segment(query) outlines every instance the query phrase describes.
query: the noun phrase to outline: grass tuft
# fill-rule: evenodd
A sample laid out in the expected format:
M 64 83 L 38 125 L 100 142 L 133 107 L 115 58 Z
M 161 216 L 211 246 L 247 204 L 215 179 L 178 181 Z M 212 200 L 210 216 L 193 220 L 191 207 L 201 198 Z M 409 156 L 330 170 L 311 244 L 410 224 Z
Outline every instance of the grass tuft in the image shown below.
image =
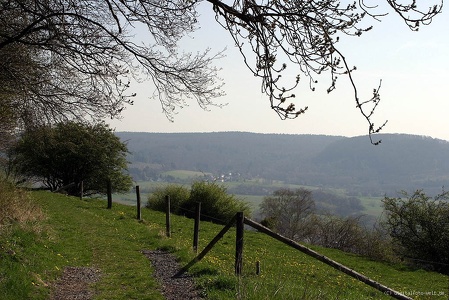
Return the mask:
M 14 185 L 0 176 L 0 231 L 14 223 L 23 224 L 37 221 L 44 219 L 44 215 L 40 207 L 30 198 L 30 193 L 21 189 L 17 189 Z

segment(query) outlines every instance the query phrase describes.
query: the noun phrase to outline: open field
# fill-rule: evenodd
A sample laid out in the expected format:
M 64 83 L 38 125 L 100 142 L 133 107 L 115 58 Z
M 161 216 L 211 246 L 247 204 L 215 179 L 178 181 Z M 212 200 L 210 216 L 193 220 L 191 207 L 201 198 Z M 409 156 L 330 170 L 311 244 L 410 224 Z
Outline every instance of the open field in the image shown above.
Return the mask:
M 364 207 L 365 208 L 364 213 L 371 216 L 378 217 L 381 215 L 383 211 L 382 202 L 383 197 L 359 197 Z
M 209 173 L 205 173 L 196 171 L 182 170 L 174 170 L 172 171 L 168 171 L 163 173 L 164 176 L 171 176 L 178 179 L 185 180 L 193 178 L 201 178 L 208 175 L 212 175 Z

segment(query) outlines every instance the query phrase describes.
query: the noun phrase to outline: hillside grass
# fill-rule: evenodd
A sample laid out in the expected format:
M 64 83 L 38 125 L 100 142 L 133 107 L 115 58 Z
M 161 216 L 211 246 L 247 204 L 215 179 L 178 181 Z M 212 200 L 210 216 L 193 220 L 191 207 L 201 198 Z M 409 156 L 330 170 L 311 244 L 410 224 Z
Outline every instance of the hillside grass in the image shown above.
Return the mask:
M 60 276 L 65 266 L 91 266 L 101 270 L 101 280 L 93 285 L 99 299 L 163 299 L 158 290 L 158 283 L 151 277 L 152 269 L 149 261 L 140 251 L 146 249 L 163 249 L 173 252 L 182 264 L 189 262 L 195 255 L 192 250 L 193 220 L 172 215 L 172 238 L 165 237 L 165 214 L 146 209 L 142 211 L 143 221 L 136 221 L 135 207 L 114 203 L 112 209 L 107 210 L 105 201 L 90 199 L 84 200 L 46 192 L 34 192 L 33 197 L 48 217 L 39 223 L 40 230 L 29 230 L 20 226 L 13 226 L 9 233 L 0 235 L 0 299 L 48 299 L 50 290 L 49 285 Z M 390 299 L 385 295 L 336 270 L 260 233 L 252 231 L 245 231 L 243 277 L 237 278 L 234 274 L 235 231 L 231 229 L 202 261 L 192 267 L 190 271 L 210 299 Z M 402 265 L 384 264 L 332 249 L 313 247 L 311 248 L 390 287 L 418 299 L 447 299 L 449 292 L 449 282 L 447 277 L 437 273 L 408 268 Z M 221 230 L 222 226 L 201 222 L 200 250 Z M 255 275 L 256 260 L 261 262 L 261 275 Z M 437 295 L 419 295 L 432 292 Z
M 41 225 L 43 229 L 39 232 L 27 231 L 26 228 L 17 230 L 0 243 L 7 246 L 7 253 L 15 253 L 2 258 L 0 265 L 2 279 L 0 283 L 0 299 L 48 299 L 51 285 L 62 273 L 65 266 L 90 266 L 100 269 L 102 273 L 101 280 L 94 288 L 99 294 L 99 299 L 163 299 L 156 289 L 157 283 L 147 274 L 151 274 L 148 260 L 139 252 L 143 249 L 155 247 L 147 241 L 155 241 L 149 234 L 149 226 L 141 226 L 128 215 L 130 209 L 121 210 L 117 207 L 113 210 L 106 210 L 103 201 L 88 200 L 83 202 L 75 198 L 44 192 L 33 193 L 34 199 L 38 202 L 48 217 Z

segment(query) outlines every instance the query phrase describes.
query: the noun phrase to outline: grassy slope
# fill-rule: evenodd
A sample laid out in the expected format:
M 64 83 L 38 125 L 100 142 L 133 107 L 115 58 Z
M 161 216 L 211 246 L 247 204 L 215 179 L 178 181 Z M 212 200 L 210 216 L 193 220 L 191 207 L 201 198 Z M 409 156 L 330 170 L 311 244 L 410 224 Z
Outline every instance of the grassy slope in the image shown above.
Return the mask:
M 172 239 L 164 238 L 164 227 L 165 215 L 143 209 L 143 222 L 135 221 L 135 207 L 114 204 L 112 210 L 106 210 L 106 202 L 95 200 L 81 201 L 77 199 L 43 192 L 33 194 L 35 199 L 42 205 L 48 216 L 39 233 L 17 232 L 5 241 L 0 238 L 0 245 L 14 251 L 15 255 L 6 255 L 0 262 L 0 299 L 46 299 L 49 289 L 44 285 L 55 279 L 65 266 L 94 266 L 102 270 L 102 280 L 94 286 L 98 293 L 98 299 L 162 299 L 156 288 L 157 284 L 151 277 L 151 266 L 139 250 L 161 248 L 173 251 L 184 264 L 194 257 L 191 248 L 193 221 L 182 217 L 172 216 Z M 205 258 L 191 269 L 199 284 L 205 288 L 210 299 L 236 299 L 238 294 L 243 299 L 389 299 L 385 295 L 299 252 L 256 232 L 245 232 L 244 267 L 244 276 L 238 280 L 233 274 L 235 233 L 232 229 Z M 430 292 L 445 293 L 442 297 L 430 296 L 419 299 L 448 299 L 448 278 L 439 274 L 374 262 L 335 250 L 314 247 L 314 249 L 401 292 L 414 293 Z M 200 234 L 200 249 L 205 246 L 222 227 L 202 222 Z M 262 272 L 259 276 L 254 275 L 254 264 L 260 260 Z
M 42 206 L 48 217 L 43 226 L 43 232 L 37 235 L 22 233 L 20 239 L 21 247 L 17 247 L 11 264 L 5 265 L 3 260 L 1 264 L 2 273 L 6 267 L 6 273 L 17 274 L 17 279 L 13 286 L 0 287 L 4 294 L 0 296 L 1 299 L 44 299 L 48 298 L 49 289 L 44 285 L 55 279 L 61 272 L 64 266 L 93 266 L 99 268 L 103 273 L 101 282 L 95 287 L 101 295 L 100 299 L 164 299 L 156 291 L 156 282 L 147 274 L 151 274 L 148 260 L 138 251 L 147 248 L 155 247 L 148 240 L 153 240 L 149 234 L 149 226 L 141 226 L 128 215 L 129 212 L 116 209 L 106 210 L 104 204 L 98 201 L 81 201 L 77 199 L 43 192 L 33 194 L 35 198 Z M 15 265 L 19 266 L 15 270 L 9 269 Z M 21 263 L 14 265 L 14 260 Z

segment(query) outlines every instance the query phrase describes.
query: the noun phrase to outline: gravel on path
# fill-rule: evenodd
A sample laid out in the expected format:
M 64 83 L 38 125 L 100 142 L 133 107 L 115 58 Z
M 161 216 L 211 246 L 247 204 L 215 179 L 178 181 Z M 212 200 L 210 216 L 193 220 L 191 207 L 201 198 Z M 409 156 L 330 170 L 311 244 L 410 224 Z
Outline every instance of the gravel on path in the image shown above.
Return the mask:
M 62 276 L 58 279 L 52 287 L 52 291 L 50 297 L 51 300 L 88 300 L 93 299 L 94 293 L 90 287 L 90 283 L 91 284 L 98 281 L 100 277 L 100 271 L 97 269 L 89 267 L 66 267 L 63 272 Z
M 161 286 L 161 292 L 167 300 L 198 300 L 203 299 L 201 291 L 196 286 L 192 277 L 186 274 L 178 277 L 173 276 L 180 270 L 180 266 L 173 254 L 159 250 L 149 251 L 151 250 L 145 250 L 141 252 L 149 258 L 154 269 L 154 273 L 153 276 L 157 279 Z

